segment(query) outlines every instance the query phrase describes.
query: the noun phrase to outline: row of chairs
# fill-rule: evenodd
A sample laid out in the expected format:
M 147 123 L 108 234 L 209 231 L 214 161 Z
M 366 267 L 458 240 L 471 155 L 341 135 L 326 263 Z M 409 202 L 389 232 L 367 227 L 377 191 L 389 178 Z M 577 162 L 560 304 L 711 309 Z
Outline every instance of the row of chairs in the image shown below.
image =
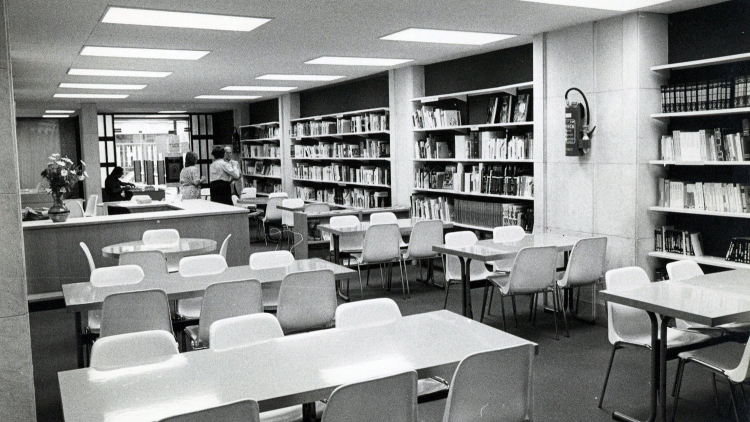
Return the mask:
M 84 209 L 81 200 L 73 199 L 69 199 L 64 201 L 65 206 L 70 210 L 69 218 L 73 218 L 92 217 L 97 215 L 98 195 L 91 195 L 86 203 L 85 211 Z

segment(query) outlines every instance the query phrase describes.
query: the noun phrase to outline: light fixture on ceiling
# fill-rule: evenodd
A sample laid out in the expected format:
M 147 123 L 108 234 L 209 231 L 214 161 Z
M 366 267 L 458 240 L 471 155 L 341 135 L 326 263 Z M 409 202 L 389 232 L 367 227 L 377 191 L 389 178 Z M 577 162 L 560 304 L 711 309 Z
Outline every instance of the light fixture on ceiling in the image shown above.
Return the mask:
M 586 8 L 606 10 L 625 12 L 667 2 L 672 0 L 521 0 L 523 1 L 539 3 Z
M 161 78 L 171 75 L 173 72 L 143 71 L 117 70 L 103 69 L 86 69 L 70 68 L 67 75 L 84 76 L 102 76 L 125 77 Z
M 187 112 L 183 110 L 181 111 L 158 111 L 158 113 L 163 114 L 183 114 Z
M 345 78 L 345 76 L 329 75 L 298 74 L 267 74 L 255 78 L 261 80 L 269 80 L 292 81 L 332 81 L 338 79 Z
M 271 19 L 263 18 L 236 16 L 211 14 L 153 10 L 132 8 L 110 7 L 101 22 L 108 23 L 165 27 L 200 29 L 249 32 L 270 21 Z
M 49 119 L 56 118 L 67 118 L 71 116 L 64 114 L 45 114 L 41 117 L 46 118 L 51 118 Z
M 382 40 L 419 42 L 470 45 L 482 45 L 510 38 L 517 36 L 514 35 L 494 33 L 474 32 L 447 30 L 442 30 L 415 28 L 410 28 L 379 38 Z
M 84 56 L 116 57 L 123 58 L 169 59 L 178 60 L 197 60 L 207 55 L 211 51 L 187 50 L 161 49 L 141 48 L 115 47 L 84 46 L 80 54 Z
M 50 115 L 55 114 L 72 114 L 76 112 L 73 110 L 46 110 L 45 113 L 46 114 Z
M 305 64 L 332 65 L 363 66 L 394 66 L 413 61 L 413 59 L 399 59 L 377 58 L 355 57 L 324 56 L 305 62 Z
M 236 100 L 247 100 L 261 98 L 261 96 L 245 95 L 199 95 L 194 98 L 199 99 L 215 99 Z
M 60 83 L 59 88 L 82 89 L 91 89 L 114 90 L 139 90 L 143 89 L 148 85 L 134 84 L 108 84 L 86 83 Z
M 91 99 L 95 98 L 110 99 L 122 99 L 130 97 L 128 94 L 78 94 L 74 93 L 68 94 L 62 93 L 53 94 L 55 98 L 87 98 Z
M 221 88 L 221 90 L 232 91 L 265 91 L 272 92 L 279 91 L 284 92 L 293 90 L 298 88 L 296 87 L 289 87 L 267 86 L 228 86 Z

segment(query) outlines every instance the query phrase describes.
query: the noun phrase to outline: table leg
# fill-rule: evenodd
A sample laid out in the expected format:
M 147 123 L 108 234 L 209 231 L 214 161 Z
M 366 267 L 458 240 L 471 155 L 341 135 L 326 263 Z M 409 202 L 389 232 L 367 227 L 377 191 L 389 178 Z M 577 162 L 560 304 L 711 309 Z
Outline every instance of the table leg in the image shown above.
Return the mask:
M 462 291 L 463 298 L 462 299 L 462 307 L 463 315 L 468 318 L 473 319 L 473 315 L 471 301 L 470 276 L 470 267 L 471 259 L 458 256 L 461 265 Z
M 302 406 L 303 422 L 316 422 L 316 408 L 315 401 L 311 403 L 304 403 Z
M 78 368 L 84 368 L 84 356 L 83 343 L 82 320 L 82 316 L 81 312 L 75 312 L 75 326 L 76 344 L 77 360 Z
M 338 235 L 332 234 L 334 259 L 335 264 L 340 265 L 340 252 L 339 250 L 340 238 Z M 350 300 L 349 296 L 342 292 L 343 286 L 343 280 L 338 280 L 336 284 L 337 284 L 337 294 L 344 300 L 348 302 Z

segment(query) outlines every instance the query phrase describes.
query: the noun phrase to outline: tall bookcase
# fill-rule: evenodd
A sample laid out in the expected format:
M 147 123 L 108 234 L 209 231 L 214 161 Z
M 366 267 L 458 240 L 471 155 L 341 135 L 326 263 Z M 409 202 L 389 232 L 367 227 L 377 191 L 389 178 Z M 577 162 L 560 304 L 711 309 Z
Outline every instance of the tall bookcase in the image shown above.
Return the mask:
M 292 119 L 290 131 L 292 146 L 293 185 L 296 197 L 309 201 L 320 201 L 362 209 L 389 207 L 391 203 L 391 171 L 389 119 L 389 108 L 382 107 L 347 112 Z
M 414 156 L 414 192 L 412 196 L 412 215 L 416 217 L 440 218 L 459 227 L 490 232 L 497 225 L 520 225 L 530 232 L 533 228 L 534 195 L 533 190 L 534 163 L 533 150 L 533 81 L 518 84 L 417 98 L 412 99 Z M 517 111 L 523 118 L 516 119 L 516 109 L 520 99 L 525 108 Z M 503 110 L 504 101 L 510 101 L 509 109 Z
M 270 122 L 241 126 L 240 130 L 242 169 L 245 186 L 256 186 L 258 194 L 262 195 L 274 192 L 281 191 L 282 169 L 280 126 L 279 121 Z
M 690 251 L 679 253 L 672 251 L 658 250 L 650 252 L 649 256 L 665 260 L 679 260 L 690 259 L 707 266 L 726 269 L 750 269 L 750 264 L 726 260 L 726 255 L 732 238 L 750 235 L 750 206 L 741 204 L 749 199 L 739 197 L 739 210 L 735 202 L 732 213 L 726 209 L 716 210 L 717 202 L 707 205 L 709 200 L 715 198 L 714 193 L 703 189 L 709 183 L 720 183 L 726 186 L 747 186 L 750 182 L 747 158 L 739 158 L 734 154 L 723 158 L 736 160 L 718 160 L 716 154 L 728 142 L 743 142 L 743 131 L 742 120 L 750 117 L 750 102 L 747 97 L 750 71 L 750 53 L 655 66 L 650 69 L 668 76 L 670 86 L 677 86 L 678 93 L 693 90 L 693 85 L 707 84 L 708 92 L 703 94 L 685 93 L 689 102 L 696 95 L 699 106 L 661 110 L 650 117 L 667 122 L 674 143 L 677 136 L 674 131 L 689 132 L 705 131 L 685 153 L 690 161 L 684 161 L 682 149 L 675 157 L 665 155 L 662 147 L 662 159 L 651 161 L 650 165 L 666 167 L 665 179 L 701 187 L 701 196 L 686 189 L 684 195 L 688 200 L 663 203 L 649 207 L 650 212 L 664 214 L 665 226 L 689 233 L 700 233 L 702 254 L 698 256 L 690 255 Z M 712 101 L 711 83 L 717 80 L 731 81 L 726 92 L 728 103 L 724 108 L 713 108 L 699 100 Z M 722 132 L 722 144 L 717 143 L 716 128 Z M 738 85 L 737 77 L 745 77 L 745 86 Z M 747 149 L 748 144 L 745 140 L 740 150 Z M 745 188 L 739 188 L 743 195 L 747 195 Z M 727 141 L 725 135 L 732 135 L 731 141 Z M 741 136 L 735 141 L 734 136 L 737 132 Z M 677 249 L 690 249 L 678 245 Z M 696 160 L 696 154 L 700 154 L 700 159 Z M 660 200 L 667 194 L 661 193 Z M 678 197 L 682 198 L 683 194 L 678 192 Z M 653 183 L 664 183 L 660 180 Z M 725 195 L 722 201 L 728 200 Z M 661 248 L 655 244 L 655 249 Z

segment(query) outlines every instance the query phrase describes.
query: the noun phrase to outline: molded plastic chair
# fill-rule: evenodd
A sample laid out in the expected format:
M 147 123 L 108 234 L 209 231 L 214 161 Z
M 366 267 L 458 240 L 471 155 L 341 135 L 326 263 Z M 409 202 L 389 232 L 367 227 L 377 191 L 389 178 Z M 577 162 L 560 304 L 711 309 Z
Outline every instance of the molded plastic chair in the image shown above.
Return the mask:
M 295 260 L 294 256 L 287 250 L 278 251 L 258 252 L 250 255 L 249 262 L 250 269 L 257 270 L 286 267 L 292 265 Z M 279 284 L 267 286 L 263 289 L 263 302 L 265 310 L 275 310 L 277 306 L 279 293 Z
M 153 330 L 122 334 L 102 338 L 94 343 L 91 353 L 91 368 L 98 370 L 110 370 L 140 365 L 151 362 L 160 357 L 167 357 L 179 353 L 174 337 L 168 332 L 161 330 Z
M 507 243 L 516 242 L 522 240 L 527 234 L 521 226 L 502 226 L 493 228 L 493 243 Z M 508 259 L 498 260 L 493 263 L 493 270 L 496 272 L 510 272 L 514 259 Z
M 520 422 L 533 420 L 533 391 L 532 374 L 534 355 L 534 345 L 524 345 L 512 348 L 476 353 L 464 358 L 457 367 L 453 377 L 445 408 L 443 422 L 459 422 L 481 420 Z
M 309 214 L 312 214 L 328 212 L 331 210 L 330 205 L 326 204 L 322 204 L 314 203 L 312 204 L 307 204 L 305 207 L 305 212 Z
M 332 392 L 322 419 L 323 422 L 367 422 L 378 421 L 417 422 L 417 371 L 408 371 L 402 373 L 380 378 L 340 386 Z
M 190 337 L 193 349 L 211 347 L 209 332 L 211 325 L 219 320 L 239 316 L 263 312 L 261 283 L 257 280 L 214 283 L 206 288 L 201 304 L 199 325 L 186 327 L 185 332 L 183 350 L 187 350 L 186 339 Z
M 613 347 L 599 400 L 598 407 L 601 408 L 616 351 L 626 346 L 643 348 L 649 350 L 651 349 L 651 322 L 646 311 L 619 304 L 607 302 L 608 316 L 608 338 Z M 627 267 L 608 271 L 605 275 L 605 288 L 612 291 L 630 289 L 648 285 L 651 281 L 645 271 L 639 267 Z M 704 342 L 712 338 L 705 335 L 667 328 L 667 348 L 683 348 Z
M 353 253 L 352 256 L 357 260 L 357 264 L 361 293 L 363 297 L 363 287 L 361 271 L 361 265 L 378 264 L 388 264 L 386 277 L 383 279 L 384 285 L 388 284 L 389 289 L 392 275 L 392 262 L 398 261 L 402 286 L 402 290 L 404 299 L 409 295 L 409 290 L 408 281 L 403 274 L 404 270 L 400 248 L 401 236 L 399 228 L 397 224 L 378 224 L 369 226 L 365 234 L 363 248 L 361 253 Z
M 356 234 L 358 235 L 344 236 L 339 236 L 339 249 L 340 253 L 344 253 L 361 252 L 364 241 L 364 234 Z M 360 221 L 358 217 L 353 215 L 348 215 L 346 216 L 335 216 L 330 218 L 329 223 L 332 228 L 336 228 L 355 227 L 359 225 Z M 330 249 L 332 253 L 334 249 L 333 244 L 333 239 L 330 240 Z
M 91 195 L 88 199 L 86 203 L 85 213 L 84 213 L 86 217 L 93 217 L 97 215 L 98 195 Z
M 421 260 L 425 259 L 429 260 L 429 273 L 432 268 L 432 260 L 435 258 L 440 258 L 440 254 L 433 250 L 433 246 L 439 245 L 443 245 L 443 238 L 444 226 L 442 220 L 429 220 L 419 221 L 414 224 L 407 248 L 403 256 L 404 266 L 407 260 L 417 260 L 420 264 L 420 273 L 421 271 Z
M 244 199 L 247 198 L 256 198 L 257 196 L 257 188 L 253 187 L 246 187 L 242 189 L 241 193 L 240 198 Z
M 273 224 L 278 225 L 282 225 L 282 212 L 277 207 L 282 204 L 285 199 L 288 198 L 287 194 L 282 192 L 269 194 L 269 199 L 266 208 L 265 215 L 262 220 L 264 233 L 266 233 L 266 243 L 267 245 L 268 236 L 267 227 Z
M 237 201 L 238 203 L 239 197 L 236 195 L 231 195 L 232 204 L 235 206 L 237 206 Z
M 381 212 L 377 213 L 370 214 L 370 225 L 387 224 L 397 224 L 397 219 L 396 215 L 392 212 Z
M 166 418 L 160 420 L 159 422 L 256 422 L 260 422 L 259 409 L 257 402 L 253 400 L 244 400 L 225 405 Z
M 364 300 L 357 302 L 351 302 L 340 305 L 336 308 L 335 316 L 336 328 L 341 329 L 357 328 L 375 325 L 386 324 L 400 319 L 402 315 L 396 302 L 388 298 L 380 298 L 376 299 Z
M 105 297 L 102 307 L 102 320 L 100 334 L 101 338 L 113 335 L 154 330 L 162 330 L 172 334 L 172 326 L 168 301 L 166 293 L 162 290 L 155 289 L 122 293 L 115 293 Z
M 166 258 L 162 252 L 157 250 L 152 251 L 139 251 L 122 253 L 119 257 L 119 265 L 136 265 L 142 268 L 145 275 L 149 277 L 153 277 L 164 276 L 168 274 L 168 270 Z
M 218 254 L 209 254 L 207 255 L 202 255 L 186 257 L 182 258 L 179 263 L 179 273 L 184 277 L 194 277 L 219 274 L 226 270 L 228 266 L 224 257 Z M 177 301 L 177 305 L 176 314 L 185 319 L 198 319 L 200 316 L 202 298 L 191 298 L 189 299 L 182 299 Z
M 180 233 L 175 229 L 160 229 L 156 230 L 147 230 L 143 233 L 142 240 L 145 245 L 170 245 L 179 243 L 180 239 Z
M 218 351 L 247 346 L 276 338 L 283 337 L 284 334 L 277 318 L 270 314 L 264 313 L 255 313 L 246 315 L 239 316 L 218 320 L 211 324 L 209 330 L 209 336 L 210 350 Z
M 229 239 L 231 238 L 232 234 L 230 233 L 225 239 L 222 244 L 220 250 L 219 254 L 226 259 L 228 246 Z
M 666 265 L 667 273 L 670 281 L 675 281 L 689 279 L 697 276 L 704 275 L 704 273 L 698 263 L 692 260 L 681 260 L 671 262 Z
M 294 198 L 290 199 L 284 199 L 281 205 L 285 207 L 291 208 L 295 208 L 304 209 L 305 204 L 303 200 L 298 198 Z M 294 215 L 292 211 L 288 211 L 282 210 L 281 212 L 282 218 L 282 225 L 291 228 L 294 226 Z
M 277 311 L 276 315 L 285 333 L 308 331 L 329 327 L 334 320 L 337 303 L 335 287 L 335 278 L 332 270 L 316 270 L 288 274 L 283 280 L 280 287 Z
M 452 255 L 444 256 L 444 263 L 446 283 L 445 287 L 446 291 L 445 297 L 444 308 L 447 308 L 448 297 L 451 285 L 461 283 L 461 265 L 458 257 Z M 451 247 L 461 247 L 473 245 L 477 243 L 478 239 L 475 233 L 471 231 L 459 231 L 457 232 L 449 233 L 445 235 L 445 245 Z M 470 281 L 486 280 L 495 273 L 488 271 L 484 263 L 479 261 L 473 260 L 470 266 Z
M 596 286 L 601 283 L 605 268 L 607 241 L 607 237 L 595 237 L 582 239 L 576 242 L 571 252 L 567 267 L 565 271 L 558 279 L 556 286 L 557 289 L 578 289 L 575 312 L 577 315 L 580 296 L 580 288 L 586 286 L 591 286 L 592 296 L 592 323 L 596 317 Z
M 66 200 L 64 203 L 66 207 L 70 210 L 69 218 L 81 218 L 85 216 L 84 210 L 81 204 L 78 200 Z
M 90 282 L 93 287 L 104 287 L 120 285 L 137 284 L 144 278 L 145 274 L 141 267 L 134 265 L 124 265 L 122 266 L 104 267 L 96 269 L 91 273 Z M 96 333 L 100 330 L 102 318 L 102 310 L 88 311 L 88 317 L 87 328 L 90 333 Z
M 89 266 L 90 272 L 93 273 L 93 272 L 96 268 L 95 261 L 94 263 L 93 257 L 88 247 L 85 242 L 80 242 L 79 244 L 85 255 Z
M 274 198 L 288 198 L 288 194 L 284 192 L 275 192 L 269 194 L 269 199 Z

